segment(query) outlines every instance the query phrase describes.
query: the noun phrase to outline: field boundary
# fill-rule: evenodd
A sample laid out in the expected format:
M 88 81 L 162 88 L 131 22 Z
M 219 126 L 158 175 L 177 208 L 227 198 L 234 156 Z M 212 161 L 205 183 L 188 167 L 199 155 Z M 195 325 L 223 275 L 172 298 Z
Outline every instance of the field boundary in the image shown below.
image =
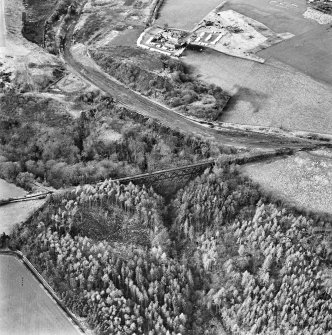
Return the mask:
M 7 255 L 15 257 L 22 261 L 27 268 L 43 287 L 60 308 L 66 315 L 79 329 L 82 334 L 86 334 L 85 330 L 79 321 L 76 317 L 64 304 L 57 296 L 53 289 L 46 281 L 22 252 L 18 251 L 8 250 L 0 250 L 0 255 Z
M 147 27 L 151 25 L 155 20 L 159 13 L 160 9 L 164 2 L 164 0 L 156 0 L 155 4 L 154 4 L 150 13 L 147 19 L 146 24 Z

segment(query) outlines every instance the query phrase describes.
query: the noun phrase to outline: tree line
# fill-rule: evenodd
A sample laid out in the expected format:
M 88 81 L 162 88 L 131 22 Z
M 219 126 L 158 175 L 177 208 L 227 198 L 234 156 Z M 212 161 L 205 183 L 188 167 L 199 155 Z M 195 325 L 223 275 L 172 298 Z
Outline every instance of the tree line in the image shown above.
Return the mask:
M 329 276 L 332 261 L 330 240 L 316 228 L 330 227 L 331 222 L 327 218 L 302 214 L 266 197 L 256 185 L 240 174 L 236 167 L 217 165 L 179 191 L 169 205 L 151 189 L 130 184 L 126 186 L 107 180 L 95 186 L 78 187 L 63 198 L 53 197 L 49 205 L 28 223 L 16 228 L 11 239 L 11 246 L 20 248 L 37 267 L 70 309 L 87 320 L 90 326 L 99 334 L 216 334 L 216 328 L 210 328 L 210 322 L 216 322 L 230 334 L 328 334 L 332 326 L 331 283 Z
M 77 96 L 76 105 L 85 110 L 75 119 L 69 115 L 64 105 L 51 99 L 22 94 L 11 93 L 0 97 L 0 156 L 0 177 L 16 182 L 21 184 L 33 177 L 40 181 L 57 188 L 67 186 L 94 182 L 108 178 L 117 178 L 172 167 L 176 165 L 185 165 L 222 154 L 235 153 L 235 150 L 192 136 L 187 136 L 163 126 L 155 121 L 115 105 L 111 99 L 100 94 Z M 105 138 L 105 133 L 110 135 Z
M 317 227 L 328 227 L 332 224 L 329 218 L 305 214 L 271 201 L 259 188 L 248 179 L 240 175 L 235 167 L 220 167 L 216 166 L 212 172 L 207 172 L 199 177 L 178 193 L 172 204 L 173 224 L 170 233 L 178 247 L 179 257 L 189 259 L 201 274 L 202 282 L 201 295 L 201 309 L 206 309 L 215 316 L 230 334 L 329 334 L 332 326 L 332 289 L 330 275 L 332 263 L 330 237 L 323 232 L 317 234 Z
M 173 59 L 165 55 L 159 56 L 137 48 L 127 47 L 112 48 L 97 50 L 89 50 L 95 61 L 108 73 L 131 88 L 153 99 L 156 99 L 186 115 L 208 120 L 215 120 L 221 115 L 230 97 L 222 88 L 213 84 L 208 84 L 196 79 L 190 72 L 190 71 L 181 61 Z

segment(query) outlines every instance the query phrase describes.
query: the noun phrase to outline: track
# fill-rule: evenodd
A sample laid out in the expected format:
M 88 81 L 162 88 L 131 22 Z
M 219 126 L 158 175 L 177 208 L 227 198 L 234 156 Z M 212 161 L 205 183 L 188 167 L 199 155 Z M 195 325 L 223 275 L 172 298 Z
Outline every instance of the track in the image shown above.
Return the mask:
M 234 130 L 218 130 L 210 128 L 208 124 L 204 125 L 189 119 L 131 90 L 114 78 L 113 78 L 100 69 L 88 56 L 79 56 L 73 54 L 71 50 L 72 38 L 73 32 L 77 19 L 72 22 L 68 29 L 65 46 L 63 53 L 63 57 L 68 66 L 69 70 L 113 97 L 118 101 L 118 103 L 128 109 L 148 117 L 156 119 L 164 125 L 173 129 L 177 129 L 184 133 L 197 135 L 205 139 L 213 140 L 221 144 L 235 147 L 265 150 L 268 149 L 272 150 L 286 147 L 294 149 L 311 145 L 310 141 L 287 137 L 248 131 Z M 85 57 L 91 66 L 84 65 L 82 60 Z
M 22 197 L 18 197 L 1 200 L 0 201 L 0 206 L 3 206 L 12 203 L 21 202 L 26 201 L 43 199 L 49 194 L 53 193 L 53 191 L 47 191 L 49 192 L 33 194 Z

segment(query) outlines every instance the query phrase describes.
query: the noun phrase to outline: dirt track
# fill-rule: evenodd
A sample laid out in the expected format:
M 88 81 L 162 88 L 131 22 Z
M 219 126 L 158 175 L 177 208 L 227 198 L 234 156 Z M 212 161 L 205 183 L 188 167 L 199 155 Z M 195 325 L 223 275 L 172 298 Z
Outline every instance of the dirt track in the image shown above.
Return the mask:
M 255 133 L 247 131 L 219 131 L 203 126 L 184 117 L 132 91 L 110 77 L 95 68 L 84 66 L 80 63 L 80 60 L 74 58 L 67 48 L 64 57 L 71 70 L 79 75 L 103 91 L 108 93 L 124 106 L 141 114 L 158 120 L 165 125 L 169 127 L 181 130 L 183 132 L 200 136 L 207 139 L 214 140 L 221 144 L 239 147 L 243 147 L 263 149 L 274 149 L 282 147 L 298 147 L 309 144 L 305 141 L 292 139 L 270 135 Z
M 68 335 L 76 335 L 81 334 L 71 323 L 62 311 L 40 285 L 33 276 L 18 259 L 12 256 L 0 255 L 0 335 L 55 335 L 59 334 Z
M 67 41 L 63 56 L 70 70 L 103 91 L 108 93 L 124 106 L 129 109 L 137 112 L 141 114 L 158 120 L 163 124 L 174 129 L 178 129 L 185 133 L 197 135 L 203 138 L 213 140 L 221 144 L 242 148 L 246 148 L 263 150 L 287 147 L 296 148 L 306 146 L 310 142 L 297 139 L 293 139 L 269 134 L 269 135 L 247 131 L 226 131 L 217 130 L 202 125 L 176 113 L 170 109 L 166 108 L 135 92 L 126 87 L 115 79 L 106 74 L 87 56 L 79 55 L 74 55 L 71 50 L 71 37 L 75 26 L 75 22 L 73 22 L 67 34 Z M 86 56 L 87 62 L 83 61 Z

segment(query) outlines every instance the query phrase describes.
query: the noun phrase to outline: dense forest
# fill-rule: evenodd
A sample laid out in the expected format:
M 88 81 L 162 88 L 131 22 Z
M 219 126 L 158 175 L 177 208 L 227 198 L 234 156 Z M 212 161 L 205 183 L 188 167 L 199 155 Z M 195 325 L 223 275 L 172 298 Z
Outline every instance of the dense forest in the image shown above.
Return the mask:
M 110 98 L 102 95 L 97 91 L 82 94 L 76 97 L 76 110 L 82 111 L 76 119 L 69 114 L 66 106 L 56 100 L 41 96 L 34 96 L 30 94 L 6 94 L 0 98 L 0 177 L 10 181 L 19 182 L 33 178 L 57 188 L 84 183 L 91 183 L 111 177 L 115 178 L 163 169 L 180 165 L 185 165 L 218 156 L 222 154 L 233 154 L 236 150 L 209 142 L 193 136 L 187 136 L 163 126 L 157 122 L 115 105 Z
M 326 233 L 332 222 L 329 218 L 308 213 L 300 213 L 264 195 L 260 189 L 234 167 L 220 164 L 192 181 L 167 204 L 151 189 L 130 184 L 125 186 L 109 180 L 94 186 L 78 187 L 63 198 L 53 197 L 48 205 L 28 223 L 15 229 L 11 243 L 22 250 L 54 288 L 69 308 L 87 321 L 97 334 L 220 334 L 220 328 L 226 334 L 331 334 L 332 322 L 331 282 L 329 275 L 331 268 L 331 244 Z
M 223 169 L 216 167 L 212 173 L 206 173 L 192 182 L 183 190 L 179 192 L 173 203 L 174 223 L 171 230 L 179 250 L 179 257 L 188 259 L 202 274 L 204 281 L 202 300 L 205 307 L 219 317 L 224 327 L 231 334 L 331 334 L 332 320 L 331 282 L 329 276 L 331 265 L 331 246 L 328 235 L 332 220 L 298 213 L 279 204 L 272 203 L 248 180 L 230 168 Z M 315 233 L 320 226 L 320 233 Z
M 184 333 L 190 321 L 192 306 L 191 299 L 194 292 L 191 272 L 185 267 L 169 256 L 170 242 L 167 231 L 163 224 L 163 200 L 152 191 L 132 185 L 124 186 L 108 180 L 97 186 L 79 187 L 64 199 L 53 199 L 48 207 L 35 218 L 31 223 L 16 230 L 12 236 L 15 243 L 22 246 L 23 251 L 60 295 L 68 307 L 81 316 L 86 317 L 89 324 L 99 334 L 173 334 Z
M 76 185 L 75 190 L 49 195 L 46 204 L 26 222 L 15 227 L 11 235 L 10 247 L 22 251 L 52 287 L 63 302 L 94 333 L 100 335 L 144 334 L 149 335 L 332 335 L 332 266 L 331 217 L 297 210 L 268 195 L 249 179 L 241 174 L 236 166 L 217 161 L 215 166 L 192 180 L 171 196 L 163 198 L 157 188 L 114 182 L 116 178 L 194 163 L 226 154 L 237 154 L 237 150 L 168 128 L 155 121 L 118 106 L 111 97 L 93 90 L 79 94 L 67 94 L 63 103 L 44 94 L 10 92 L 0 97 L 0 177 L 28 188 L 33 180 L 58 188 Z M 229 96 L 221 88 L 198 81 L 181 62 L 130 46 L 91 50 L 91 55 L 103 69 L 132 89 L 161 102 L 186 115 L 212 120 L 216 119 L 226 106 Z M 52 53 L 59 53 L 59 44 L 79 2 L 74 0 L 48 1 L 26 0 L 25 4 L 30 8 L 24 18 L 23 34 L 30 40 L 45 46 Z M 86 38 L 77 32 L 76 39 Z M 34 7 L 42 8 L 37 13 Z

